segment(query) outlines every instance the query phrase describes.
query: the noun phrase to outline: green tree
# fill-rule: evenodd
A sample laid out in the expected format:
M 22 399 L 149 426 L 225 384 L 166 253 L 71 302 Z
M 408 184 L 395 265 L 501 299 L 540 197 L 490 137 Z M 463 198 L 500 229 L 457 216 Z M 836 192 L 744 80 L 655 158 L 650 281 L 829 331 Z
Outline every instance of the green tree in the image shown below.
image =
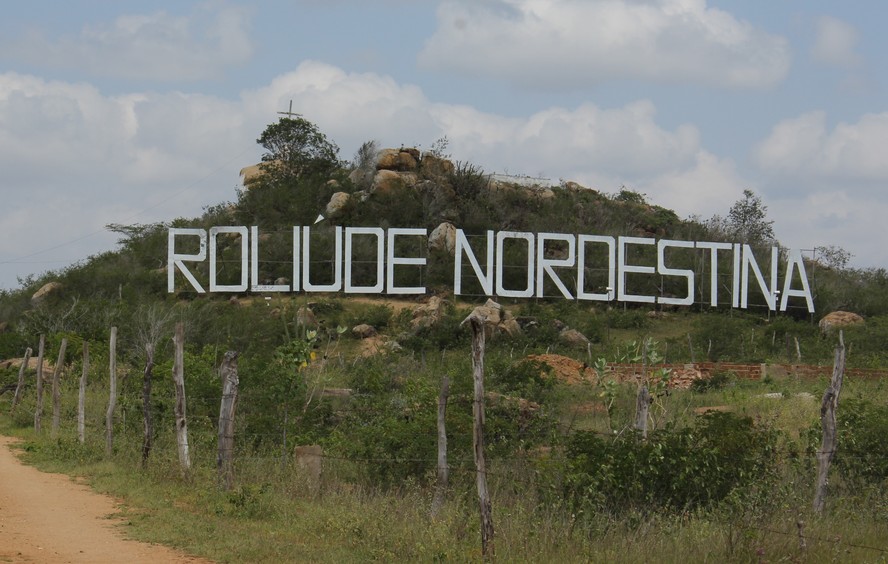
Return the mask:
M 298 117 L 296 118 L 280 118 L 277 123 L 268 125 L 257 141 L 267 150 L 262 156 L 263 162 L 274 162 L 280 164 L 285 172 L 300 176 L 306 174 L 328 174 L 341 166 L 338 157 L 339 147 L 331 141 L 310 121 Z
M 369 188 L 373 180 L 376 169 L 376 165 L 378 149 L 376 140 L 368 140 L 363 143 L 356 153 L 352 162 L 353 172 L 351 177 L 358 189 L 364 189 Z
M 749 189 L 744 189 L 743 198 L 735 202 L 729 210 L 727 221 L 731 233 L 741 241 L 752 244 L 773 242 L 775 238 L 773 230 L 773 220 L 767 220 L 767 208 L 759 196 Z

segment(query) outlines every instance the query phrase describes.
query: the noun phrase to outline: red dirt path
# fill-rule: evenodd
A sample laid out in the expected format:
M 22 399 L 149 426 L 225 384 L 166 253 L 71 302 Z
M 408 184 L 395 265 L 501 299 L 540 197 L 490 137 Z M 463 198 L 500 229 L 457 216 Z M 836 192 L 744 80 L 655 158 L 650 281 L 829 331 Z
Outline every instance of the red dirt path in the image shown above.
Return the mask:
M 45 473 L 21 463 L 11 451 L 9 446 L 16 440 L 0 436 L 0 562 L 77 563 L 204 563 L 209 561 L 187 556 L 167 547 L 124 539 L 116 525 L 119 521 L 113 518 L 119 510 L 113 498 L 95 493 L 86 486 L 77 484 L 66 475 Z

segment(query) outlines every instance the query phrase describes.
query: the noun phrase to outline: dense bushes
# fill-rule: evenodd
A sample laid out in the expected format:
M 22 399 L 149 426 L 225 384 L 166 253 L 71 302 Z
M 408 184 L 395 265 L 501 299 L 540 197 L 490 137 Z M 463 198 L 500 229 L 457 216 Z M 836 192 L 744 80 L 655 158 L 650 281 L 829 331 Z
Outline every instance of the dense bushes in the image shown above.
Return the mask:
M 837 412 L 837 421 L 839 433 L 838 449 L 835 455 L 834 462 L 841 475 L 852 485 L 858 486 L 866 484 L 881 485 L 888 477 L 888 407 L 884 405 L 877 405 L 865 400 L 852 398 L 842 402 Z M 819 438 L 819 429 L 812 434 Z
M 590 432 L 577 432 L 569 440 L 566 451 L 565 494 L 577 508 L 621 513 L 630 510 L 691 509 L 716 505 L 734 491 L 749 496 L 755 488 L 766 488 L 776 471 L 775 456 L 777 433 L 765 427 L 755 425 L 752 419 L 727 413 L 712 413 L 701 418 L 688 428 L 669 427 L 653 432 L 646 441 L 638 433 L 628 432 L 610 438 Z
M 472 401 L 473 387 L 469 359 L 449 365 L 423 368 L 422 361 L 405 356 L 392 355 L 368 360 L 364 365 L 347 368 L 353 393 L 348 410 L 342 413 L 326 444 L 336 455 L 369 463 L 362 466 L 363 477 L 371 483 L 386 486 L 398 485 L 408 478 L 423 479 L 430 477 L 436 466 L 436 432 L 437 400 L 440 384 L 437 374 L 442 371 L 448 374 L 451 381 L 447 417 L 448 448 L 451 467 L 472 469 Z M 488 455 L 494 459 L 512 456 L 519 450 L 549 442 L 554 424 L 543 408 L 506 392 L 524 386 L 547 385 L 536 381 L 531 369 L 521 363 L 511 367 L 497 360 L 488 372 L 491 376 L 485 411 L 485 442 Z M 493 375 L 495 370 L 507 385 L 500 386 Z

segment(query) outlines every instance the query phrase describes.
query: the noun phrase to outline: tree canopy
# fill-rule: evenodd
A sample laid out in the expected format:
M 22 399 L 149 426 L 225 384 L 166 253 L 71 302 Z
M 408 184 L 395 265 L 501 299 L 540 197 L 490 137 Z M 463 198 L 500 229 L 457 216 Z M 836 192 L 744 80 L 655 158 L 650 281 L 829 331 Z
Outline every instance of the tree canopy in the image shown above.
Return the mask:
M 269 124 L 256 141 L 267 150 L 262 156 L 262 161 L 280 163 L 286 172 L 298 175 L 318 173 L 327 174 L 338 168 L 340 164 L 338 157 L 339 147 L 322 133 L 315 124 L 301 117 L 291 118 L 280 118 L 277 123 Z
M 774 241 L 773 220 L 767 220 L 767 208 L 759 196 L 749 189 L 744 189 L 743 198 L 735 202 L 730 209 L 728 215 L 728 224 L 734 236 L 747 243 L 765 243 Z

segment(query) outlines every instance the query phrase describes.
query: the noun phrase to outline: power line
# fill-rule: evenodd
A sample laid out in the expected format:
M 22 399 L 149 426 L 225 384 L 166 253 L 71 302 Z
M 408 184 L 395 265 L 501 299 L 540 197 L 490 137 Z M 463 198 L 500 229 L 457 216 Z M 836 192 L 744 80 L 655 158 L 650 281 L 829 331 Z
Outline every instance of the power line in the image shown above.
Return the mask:
M 234 160 L 239 158 L 249 151 L 253 147 L 247 147 L 244 150 L 228 159 L 214 168 L 204 176 L 192 182 L 176 192 L 152 205 L 145 208 L 123 219 L 123 222 L 129 222 L 147 212 L 159 207 L 191 190 L 217 173 L 224 168 L 229 166 Z M 55 250 L 62 248 L 106 232 L 105 228 L 93 231 L 86 234 L 40 250 L 21 256 L 7 260 L 0 261 L 0 265 L 13 264 L 39 264 L 42 262 L 32 261 L 24 262 L 24 259 L 30 258 Z M 58 262 L 69 262 L 55 260 L 53 261 L 42 261 L 43 263 Z

